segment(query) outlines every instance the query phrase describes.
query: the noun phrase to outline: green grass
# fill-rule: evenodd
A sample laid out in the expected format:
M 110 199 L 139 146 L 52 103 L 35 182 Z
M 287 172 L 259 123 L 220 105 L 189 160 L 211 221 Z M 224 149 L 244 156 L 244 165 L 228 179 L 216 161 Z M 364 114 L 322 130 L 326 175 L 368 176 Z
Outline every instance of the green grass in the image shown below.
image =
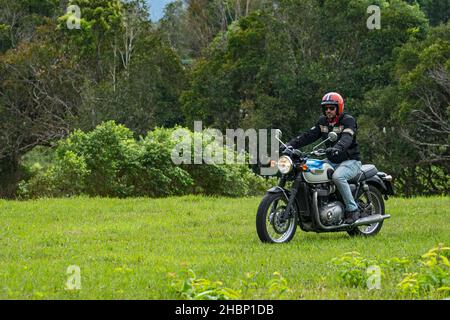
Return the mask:
M 388 199 L 386 212 L 393 216 L 386 221 L 380 233 L 373 238 L 351 238 L 345 233 L 305 233 L 299 229 L 291 243 L 280 245 L 262 244 L 257 237 L 255 227 L 255 214 L 260 198 L 241 198 L 237 199 L 188 196 L 162 199 L 46 199 L 26 202 L 0 201 L 0 299 L 179 299 L 178 295 L 170 285 L 169 271 L 178 273 L 186 266 L 194 270 L 199 278 L 222 281 L 226 287 L 241 291 L 246 272 L 254 272 L 258 290 L 242 291 L 242 299 L 255 299 L 272 298 L 264 287 L 273 277 L 273 272 L 278 271 L 285 278 L 290 289 L 282 298 L 291 299 L 394 299 L 399 297 L 395 292 L 395 283 L 381 282 L 382 290 L 345 287 L 337 278 L 337 267 L 331 263 L 332 259 L 350 251 L 359 251 L 363 257 L 377 259 L 400 257 L 416 259 L 439 243 L 450 244 L 450 197 L 415 198 L 411 199 Z M 64 288 L 68 276 L 65 271 L 70 264 L 81 268 L 81 290 L 68 291 Z

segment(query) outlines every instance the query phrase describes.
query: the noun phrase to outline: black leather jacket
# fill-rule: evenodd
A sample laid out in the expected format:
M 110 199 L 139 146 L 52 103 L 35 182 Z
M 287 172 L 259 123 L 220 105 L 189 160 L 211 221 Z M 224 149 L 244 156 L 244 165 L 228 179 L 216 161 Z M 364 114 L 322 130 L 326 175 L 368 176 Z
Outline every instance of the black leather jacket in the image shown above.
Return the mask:
M 340 149 L 341 151 L 338 157 L 329 160 L 335 163 L 340 163 L 346 160 L 352 159 L 355 160 L 361 160 L 360 157 L 359 147 L 356 140 L 357 124 L 355 119 L 350 115 L 344 112 L 335 125 L 329 125 L 326 116 L 322 115 L 319 119 L 315 126 L 308 131 L 291 140 L 288 144 L 297 149 L 312 143 L 321 137 L 323 141 L 328 138 L 328 133 L 332 131 L 338 134 L 338 139 L 334 142 L 328 141 L 325 143 L 326 147 L 334 147 Z

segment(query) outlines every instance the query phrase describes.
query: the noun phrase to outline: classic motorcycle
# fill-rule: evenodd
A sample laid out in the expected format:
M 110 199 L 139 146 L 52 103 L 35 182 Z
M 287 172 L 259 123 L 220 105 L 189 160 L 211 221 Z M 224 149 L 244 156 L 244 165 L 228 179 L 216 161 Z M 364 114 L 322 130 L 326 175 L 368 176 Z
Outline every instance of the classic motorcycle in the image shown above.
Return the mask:
M 375 236 L 382 227 L 384 220 L 390 218 L 390 215 L 385 213 L 385 201 L 390 195 L 394 195 L 391 176 L 383 172 L 379 172 L 375 166 L 371 164 L 362 165 L 360 172 L 356 177 L 348 181 L 354 198 L 361 212 L 360 218 L 351 224 L 344 224 L 345 207 L 342 198 L 332 180 L 334 170 L 332 165 L 325 160 L 310 158 L 314 157 L 322 157 L 326 155 L 325 149 L 317 149 L 327 141 L 335 141 L 339 138 L 335 132 L 330 132 L 327 139 L 316 145 L 311 152 L 307 153 L 287 146 L 280 140 L 281 131 L 277 130 L 276 139 L 286 147 L 276 164 L 272 160 L 272 166 L 277 165 L 281 175 L 278 185 L 268 190 L 258 208 L 256 218 L 256 227 L 258 236 L 262 242 L 277 243 L 289 242 L 294 236 L 298 225 L 305 232 L 346 232 L 351 236 Z M 291 183 L 291 188 L 286 186 Z

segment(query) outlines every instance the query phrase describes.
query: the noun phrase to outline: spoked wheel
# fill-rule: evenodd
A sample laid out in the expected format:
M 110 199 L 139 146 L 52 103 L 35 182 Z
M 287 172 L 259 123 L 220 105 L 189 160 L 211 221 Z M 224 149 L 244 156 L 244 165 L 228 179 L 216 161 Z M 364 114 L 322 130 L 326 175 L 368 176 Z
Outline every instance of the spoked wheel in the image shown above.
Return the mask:
M 372 215 L 378 214 L 385 215 L 385 209 L 384 200 L 381 192 L 375 187 L 369 184 L 369 193 L 371 198 L 371 202 L 369 202 L 368 196 L 364 193 L 361 194 L 356 201 L 361 211 L 361 217 L 366 217 Z M 348 231 L 348 234 L 352 236 L 373 236 L 377 234 L 380 230 L 384 222 L 382 221 L 368 225 L 357 226 L 353 229 Z
M 259 238 L 262 242 L 275 243 L 282 243 L 289 242 L 295 235 L 297 224 L 298 209 L 295 203 L 290 213 L 287 218 L 283 218 L 288 202 L 283 193 L 268 193 L 263 198 L 258 208 L 256 219 L 256 227 Z

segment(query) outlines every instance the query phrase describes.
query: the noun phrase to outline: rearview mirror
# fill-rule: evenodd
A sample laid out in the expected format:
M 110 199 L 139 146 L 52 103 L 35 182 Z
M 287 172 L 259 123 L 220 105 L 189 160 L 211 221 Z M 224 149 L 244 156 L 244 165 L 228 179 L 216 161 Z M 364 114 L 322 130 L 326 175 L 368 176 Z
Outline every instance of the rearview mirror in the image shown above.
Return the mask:
M 337 133 L 334 132 L 330 132 L 328 135 L 329 140 L 333 142 L 337 140 L 338 138 L 338 137 Z
M 276 138 L 280 139 L 282 135 L 282 131 L 280 129 L 276 129 L 276 130 L 275 134 Z

